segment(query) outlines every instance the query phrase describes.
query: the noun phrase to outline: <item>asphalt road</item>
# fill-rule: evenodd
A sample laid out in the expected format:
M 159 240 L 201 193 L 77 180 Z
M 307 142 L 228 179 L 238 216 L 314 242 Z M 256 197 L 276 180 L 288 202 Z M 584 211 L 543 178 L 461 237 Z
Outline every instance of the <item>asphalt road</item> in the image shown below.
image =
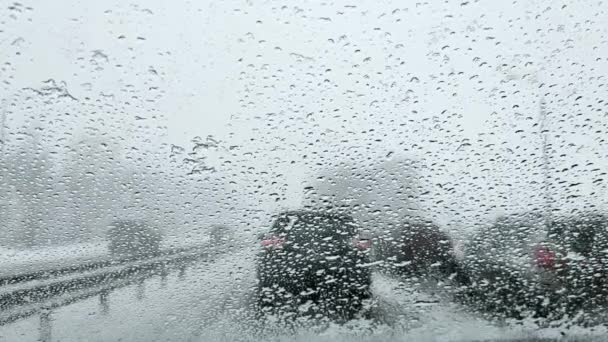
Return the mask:
M 375 303 L 373 307 L 375 319 L 353 321 L 342 325 L 320 321 L 289 326 L 271 319 L 261 322 L 254 317 L 251 294 L 255 281 L 252 250 L 243 250 L 223 255 L 214 261 L 202 262 L 187 269 L 186 273 L 172 272 L 163 280 L 158 276 L 114 290 L 103 298 L 96 296 L 52 311 L 43 316 L 37 315 L 0 327 L 0 341 L 79 341 L 315 341 L 549 341 L 605 341 L 606 328 L 591 329 L 572 327 L 539 328 L 532 323 L 490 322 L 453 303 L 431 282 L 405 283 L 377 274 L 374 278 Z

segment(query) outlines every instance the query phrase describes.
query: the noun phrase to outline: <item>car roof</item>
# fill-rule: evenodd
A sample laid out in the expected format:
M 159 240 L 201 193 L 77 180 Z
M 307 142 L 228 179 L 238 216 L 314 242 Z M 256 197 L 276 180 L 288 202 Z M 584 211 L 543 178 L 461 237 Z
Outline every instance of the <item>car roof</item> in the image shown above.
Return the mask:
M 575 231 L 579 231 L 581 229 L 602 229 L 608 222 L 608 216 L 604 213 L 593 211 L 587 211 L 566 216 L 556 217 L 552 222 L 550 233 L 559 235 Z
M 350 214 L 335 212 L 327 210 L 290 210 L 288 211 L 284 211 L 275 216 L 277 217 L 288 216 L 312 216 L 327 217 L 343 219 L 349 220 L 353 220 L 353 218 Z
M 127 224 L 145 224 L 147 223 L 145 221 L 137 220 L 124 219 L 126 220 L 118 220 L 112 221 L 111 225 L 115 225 L 120 224 L 122 225 Z

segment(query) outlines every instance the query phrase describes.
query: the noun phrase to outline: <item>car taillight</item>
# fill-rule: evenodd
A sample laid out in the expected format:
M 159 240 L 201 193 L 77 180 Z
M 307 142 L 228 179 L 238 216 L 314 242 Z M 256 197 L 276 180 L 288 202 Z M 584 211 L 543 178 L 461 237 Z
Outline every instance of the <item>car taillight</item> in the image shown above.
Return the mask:
M 262 246 L 267 249 L 280 249 L 282 248 L 285 241 L 285 239 L 280 237 L 272 236 L 273 237 L 269 237 L 262 240 Z
M 358 250 L 364 251 L 369 250 L 372 246 L 372 240 L 370 239 L 366 239 L 356 238 L 352 240 L 354 245 Z
M 539 246 L 535 251 L 535 256 L 536 266 L 540 268 L 549 269 L 554 269 L 556 265 L 556 253 L 547 247 L 545 246 Z

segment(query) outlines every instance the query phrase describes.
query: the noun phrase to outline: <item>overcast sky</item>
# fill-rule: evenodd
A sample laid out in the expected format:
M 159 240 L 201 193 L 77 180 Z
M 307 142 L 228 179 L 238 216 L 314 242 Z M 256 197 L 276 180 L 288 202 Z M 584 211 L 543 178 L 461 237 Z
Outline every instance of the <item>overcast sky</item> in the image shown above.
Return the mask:
M 0 35 L 4 103 L 25 87 L 40 89 L 48 78 L 64 83 L 76 100 L 43 104 L 40 112 L 74 112 L 63 127 L 77 135 L 91 134 L 90 127 L 121 139 L 123 145 L 144 145 L 150 150 L 166 151 L 171 143 L 190 148 L 192 137 L 212 135 L 232 149 L 226 158 L 232 159 L 231 184 L 249 194 L 244 201 L 265 203 L 261 208 L 271 210 L 300 204 L 302 184 L 326 165 L 341 159 L 364 165 L 404 156 L 423 161 L 420 175 L 423 188 L 422 208 L 444 222 L 465 222 L 503 212 L 526 210 L 539 205 L 541 199 L 540 137 L 537 126 L 541 93 L 546 99 L 554 172 L 566 182 L 554 190 L 564 207 L 582 207 L 587 204 L 604 205 L 606 194 L 602 173 L 606 172 L 608 152 L 604 138 L 607 127 L 605 78 L 608 52 L 607 5 L 601 2 L 457 1 L 449 4 L 394 1 L 319 2 L 195 1 L 39 1 L 26 1 L 11 10 L 9 1 L 4 4 Z M 7 130 L 14 131 L 26 120 L 15 114 L 8 118 Z M 254 192 L 253 179 L 263 183 L 262 192 Z M 585 197 L 574 204 L 568 195 L 574 193 Z M 582 185 L 568 188 L 577 179 Z M 15 96 L 19 103 L 26 95 Z

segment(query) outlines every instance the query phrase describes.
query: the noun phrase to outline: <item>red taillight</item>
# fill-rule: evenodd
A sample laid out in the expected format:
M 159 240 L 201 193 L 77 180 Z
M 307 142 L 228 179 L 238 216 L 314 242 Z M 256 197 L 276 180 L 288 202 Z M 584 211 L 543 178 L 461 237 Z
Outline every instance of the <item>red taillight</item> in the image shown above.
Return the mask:
M 547 269 L 551 269 L 555 268 L 556 262 L 556 253 L 547 247 L 545 246 L 538 246 L 535 252 L 535 257 L 536 265 L 541 268 Z
M 285 239 L 280 237 L 273 236 L 262 240 L 262 246 L 267 249 L 278 249 L 282 248 L 285 241 Z
M 352 240 L 354 245 L 358 250 L 364 251 L 369 250 L 372 246 L 372 240 L 370 239 L 364 239 L 356 238 Z

